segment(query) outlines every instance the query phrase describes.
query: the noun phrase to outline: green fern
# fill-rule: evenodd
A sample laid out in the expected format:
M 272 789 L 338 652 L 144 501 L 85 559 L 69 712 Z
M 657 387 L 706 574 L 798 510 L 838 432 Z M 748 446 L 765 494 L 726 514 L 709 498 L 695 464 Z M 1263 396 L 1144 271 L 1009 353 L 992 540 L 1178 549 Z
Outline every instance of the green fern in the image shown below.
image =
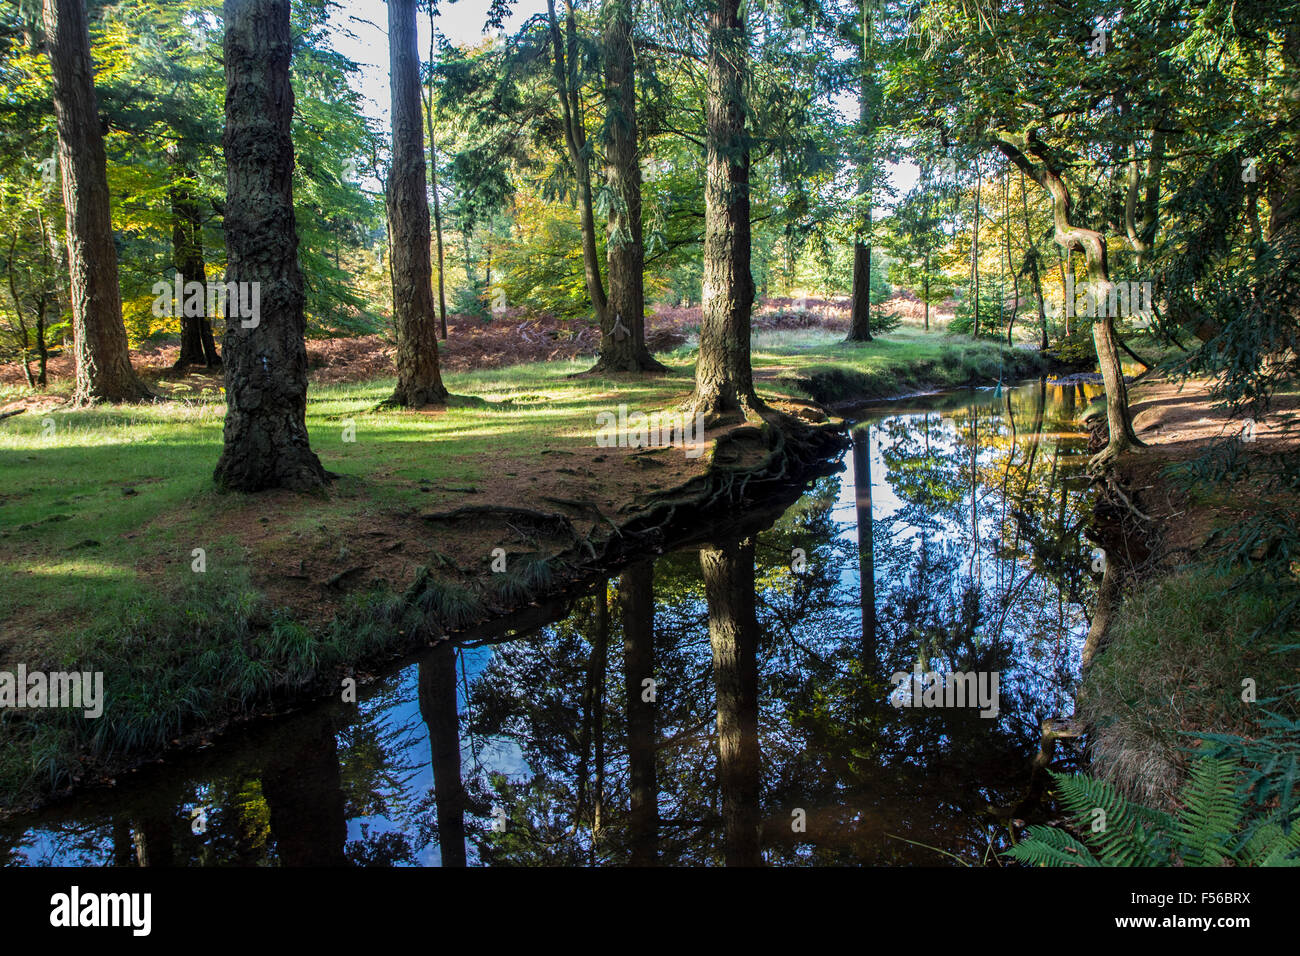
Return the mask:
M 1243 769 L 1235 761 L 1204 757 L 1195 761 L 1180 796 L 1181 811 L 1175 816 L 1130 802 L 1107 783 L 1084 775 L 1053 774 L 1059 799 L 1084 843 L 1065 829 L 1043 826 L 1031 826 L 1024 839 L 1007 853 L 1010 858 L 1029 865 L 1054 866 L 1300 866 L 1300 814 L 1274 814 L 1254 821 L 1248 790 L 1238 784 Z

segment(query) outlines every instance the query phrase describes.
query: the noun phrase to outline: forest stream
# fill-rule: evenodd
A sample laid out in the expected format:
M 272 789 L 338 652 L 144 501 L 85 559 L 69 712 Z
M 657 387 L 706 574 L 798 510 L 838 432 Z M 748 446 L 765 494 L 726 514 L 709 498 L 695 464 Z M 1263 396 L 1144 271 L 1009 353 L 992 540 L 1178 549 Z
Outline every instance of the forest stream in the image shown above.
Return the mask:
M 936 865 L 989 862 L 1010 843 L 995 808 L 1015 807 L 1025 794 L 1043 718 L 1072 715 L 1079 656 L 1099 578 L 1083 529 L 1091 517 L 1085 437 L 1075 420 L 1099 385 L 1037 381 L 1006 389 L 969 390 L 862 407 L 847 415 L 856 423 L 839 472 L 819 479 L 754 534 L 648 557 L 590 588 L 542 626 L 498 621 L 489 634 L 445 642 L 358 688 L 357 702 L 324 702 L 230 732 L 208 746 L 120 776 L 114 787 L 86 790 L 0 829 L 0 861 L 31 865 L 577 865 L 766 863 L 784 865 Z M 893 675 L 973 674 L 981 699 L 934 707 Z

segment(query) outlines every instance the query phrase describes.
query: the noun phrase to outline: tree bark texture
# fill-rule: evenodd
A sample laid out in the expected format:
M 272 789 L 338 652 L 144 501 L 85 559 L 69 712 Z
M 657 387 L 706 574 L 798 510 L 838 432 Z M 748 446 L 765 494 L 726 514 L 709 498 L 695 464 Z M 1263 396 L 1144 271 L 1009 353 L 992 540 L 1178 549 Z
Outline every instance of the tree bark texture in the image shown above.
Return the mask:
M 228 301 L 223 357 L 227 404 L 223 450 L 213 475 L 218 487 L 249 492 L 272 488 L 307 490 L 323 487 L 327 476 L 309 444 L 305 421 L 307 383 L 303 304 L 303 278 L 299 267 L 292 190 L 294 159 L 291 129 L 294 98 L 289 73 L 291 50 L 288 0 L 225 0 L 226 125 L 223 142 L 227 168 L 227 194 L 225 214 L 228 283 L 258 283 L 260 310 L 255 319 L 238 317 Z

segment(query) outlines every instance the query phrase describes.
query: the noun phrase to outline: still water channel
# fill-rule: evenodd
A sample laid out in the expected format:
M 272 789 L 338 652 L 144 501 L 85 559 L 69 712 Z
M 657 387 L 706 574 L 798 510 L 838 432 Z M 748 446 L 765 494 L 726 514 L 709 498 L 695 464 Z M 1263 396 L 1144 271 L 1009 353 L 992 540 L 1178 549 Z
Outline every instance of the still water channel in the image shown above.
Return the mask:
M 1024 797 L 1042 718 L 1072 714 L 1078 656 L 1095 592 L 1090 547 L 1080 534 L 1090 509 L 1083 436 L 1074 419 L 1100 386 L 1035 382 L 1009 389 L 967 391 L 863 407 L 839 473 L 822 478 L 786 509 L 773 508 L 757 532 L 647 559 L 601 582 L 542 627 L 500 625 L 488 639 L 446 643 L 362 688 L 360 704 L 326 703 L 228 735 L 214 746 L 126 776 L 111 790 L 88 791 L 0 831 L 0 860 L 17 865 L 625 865 L 793 864 L 944 865 L 984 862 L 1008 845 L 997 812 Z M 987 693 L 996 674 L 996 716 L 978 706 L 929 706 L 894 674 L 915 671 L 977 675 Z

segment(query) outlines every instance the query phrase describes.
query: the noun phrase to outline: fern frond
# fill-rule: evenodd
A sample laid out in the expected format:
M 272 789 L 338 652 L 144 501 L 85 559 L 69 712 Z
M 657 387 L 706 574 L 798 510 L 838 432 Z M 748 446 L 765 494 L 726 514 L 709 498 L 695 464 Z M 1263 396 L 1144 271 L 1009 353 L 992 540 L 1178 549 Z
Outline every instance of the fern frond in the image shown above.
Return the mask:
M 1024 839 L 1005 854 L 1022 863 L 1038 866 L 1102 866 L 1088 848 L 1066 832 L 1049 826 L 1031 826 Z
M 1209 757 L 1193 761 L 1188 780 L 1180 796 L 1183 806 L 1174 833 L 1179 844 L 1178 853 L 1187 866 L 1220 866 L 1227 860 L 1235 861 L 1231 846 L 1242 824 L 1243 810 L 1238 795 L 1237 777 L 1241 769 L 1233 763 Z

